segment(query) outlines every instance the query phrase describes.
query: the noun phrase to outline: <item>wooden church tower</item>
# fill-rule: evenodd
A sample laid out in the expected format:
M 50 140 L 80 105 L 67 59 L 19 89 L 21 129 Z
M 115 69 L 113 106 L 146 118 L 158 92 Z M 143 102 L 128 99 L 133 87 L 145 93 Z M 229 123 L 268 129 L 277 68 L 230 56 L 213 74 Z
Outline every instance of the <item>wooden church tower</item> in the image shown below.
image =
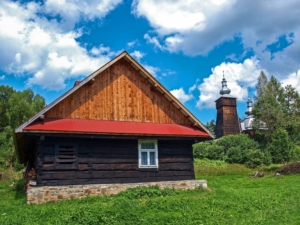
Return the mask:
M 240 132 L 240 125 L 239 121 L 236 107 L 237 105 L 236 101 L 236 97 L 230 95 L 231 90 L 227 87 L 227 82 L 223 73 L 222 88 L 220 91 L 221 97 L 216 100 L 217 117 L 216 124 L 216 128 L 215 133 L 217 138 L 231 134 L 239 134 Z

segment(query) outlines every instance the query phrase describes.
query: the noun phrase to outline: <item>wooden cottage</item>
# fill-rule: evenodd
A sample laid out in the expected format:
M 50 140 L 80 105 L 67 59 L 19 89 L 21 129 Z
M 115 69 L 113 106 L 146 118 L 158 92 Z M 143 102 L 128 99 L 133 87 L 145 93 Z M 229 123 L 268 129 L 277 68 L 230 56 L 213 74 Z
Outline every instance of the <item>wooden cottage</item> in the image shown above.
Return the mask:
M 194 180 L 192 145 L 193 143 L 213 138 L 207 129 L 171 94 L 150 74 L 125 51 L 80 82 L 76 82 L 74 87 L 61 96 L 15 130 L 15 143 L 19 161 L 27 165 L 27 174 L 31 185 L 44 188 L 51 186 L 77 185 L 138 183 L 168 181 Z M 47 197 L 45 193 L 42 200 L 32 197 L 36 192 L 30 192 L 28 196 L 28 202 L 37 203 L 65 198 L 51 195 Z

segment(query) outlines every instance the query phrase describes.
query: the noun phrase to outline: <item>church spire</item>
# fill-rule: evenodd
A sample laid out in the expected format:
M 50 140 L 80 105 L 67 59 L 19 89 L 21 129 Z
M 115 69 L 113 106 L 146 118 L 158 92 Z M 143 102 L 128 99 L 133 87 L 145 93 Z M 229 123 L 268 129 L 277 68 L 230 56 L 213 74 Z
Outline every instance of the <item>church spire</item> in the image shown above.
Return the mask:
M 250 98 L 249 96 L 248 98 L 247 105 L 247 109 L 245 113 L 247 116 L 251 116 L 252 115 L 252 111 L 253 103 Z
M 224 70 L 223 73 L 223 78 L 221 84 L 222 82 L 222 89 L 220 91 L 221 96 L 222 95 L 226 94 L 230 94 L 231 90 L 227 87 L 227 82 L 224 75 Z

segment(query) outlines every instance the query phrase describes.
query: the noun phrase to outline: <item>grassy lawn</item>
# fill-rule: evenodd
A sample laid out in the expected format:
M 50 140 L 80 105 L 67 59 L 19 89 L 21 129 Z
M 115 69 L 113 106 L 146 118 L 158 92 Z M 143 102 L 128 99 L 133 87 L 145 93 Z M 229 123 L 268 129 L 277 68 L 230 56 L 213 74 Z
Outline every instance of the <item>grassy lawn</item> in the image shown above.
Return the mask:
M 300 224 L 300 175 L 284 176 L 273 176 L 273 172 L 269 172 L 262 178 L 251 179 L 247 176 L 256 171 L 237 165 L 230 165 L 220 162 L 214 163 L 197 161 L 195 167 L 197 177 L 208 181 L 209 190 L 178 191 L 168 190 L 159 190 L 155 188 L 141 188 L 126 191 L 116 196 L 95 197 L 78 200 L 65 201 L 57 203 L 48 203 L 41 205 L 27 205 L 24 193 L 17 191 L 15 187 L 10 187 L 11 181 L 0 181 L 0 224 L 126 224 L 250 224 Z M 272 170 L 272 168 L 258 168 L 261 170 Z

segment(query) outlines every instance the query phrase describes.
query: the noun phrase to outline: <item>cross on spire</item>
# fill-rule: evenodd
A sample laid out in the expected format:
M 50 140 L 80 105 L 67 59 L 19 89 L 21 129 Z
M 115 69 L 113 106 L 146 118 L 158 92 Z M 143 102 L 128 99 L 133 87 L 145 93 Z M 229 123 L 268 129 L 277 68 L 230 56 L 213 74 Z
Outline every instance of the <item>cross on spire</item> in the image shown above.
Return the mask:
M 222 89 L 220 91 L 221 96 L 222 95 L 226 94 L 230 94 L 231 90 L 227 87 L 227 82 L 225 78 L 224 71 L 223 69 L 223 79 L 221 83 L 222 83 Z

